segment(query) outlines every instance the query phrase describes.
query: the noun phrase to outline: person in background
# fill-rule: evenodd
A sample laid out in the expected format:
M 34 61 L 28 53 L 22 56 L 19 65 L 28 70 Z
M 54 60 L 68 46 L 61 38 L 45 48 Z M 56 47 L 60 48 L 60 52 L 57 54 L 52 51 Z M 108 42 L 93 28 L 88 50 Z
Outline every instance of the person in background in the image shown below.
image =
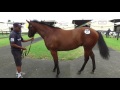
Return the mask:
M 106 33 L 106 38 L 110 37 L 109 36 L 110 31 L 111 32 L 110 28 L 109 28 Z

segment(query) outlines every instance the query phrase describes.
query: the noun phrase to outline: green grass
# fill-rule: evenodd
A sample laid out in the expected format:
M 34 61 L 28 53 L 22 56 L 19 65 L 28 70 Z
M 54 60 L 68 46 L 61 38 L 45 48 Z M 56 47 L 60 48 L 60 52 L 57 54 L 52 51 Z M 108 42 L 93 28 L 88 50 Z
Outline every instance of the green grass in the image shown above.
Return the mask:
M 3 47 L 9 45 L 9 38 L 7 37 L 8 38 L 4 38 L 0 39 L 0 47 Z M 28 35 L 23 35 L 22 37 L 25 39 L 29 39 Z M 34 37 L 35 38 L 40 37 L 37 33 Z M 8 34 L 8 36 L 9 36 L 9 35 Z
M 46 47 L 43 40 L 41 41 L 40 41 L 36 43 L 32 44 L 30 52 L 28 55 L 28 57 L 36 59 L 44 59 L 42 60 L 46 59 L 49 60 L 53 60 L 53 59 L 50 52 Z M 83 48 L 81 47 L 78 48 L 70 51 L 58 51 L 58 56 L 59 60 L 73 60 L 77 58 L 78 58 L 83 55 Z M 30 46 L 26 47 L 29 48 L 29 47 Z
M 3 36 L 0 32 L 0 39 L 3 38 L 5 38 L 9 36 L 9 34 L 3 34 Z
M 106 43 L 108 46 L 109 47 L 117 51 L 120 51 L 120 37 L 117 41 L 117 38 L 106 38 L 104 35 L 104 39 Z
M 7 38 L 3 38 L 5 39 L 0 39 L 0 47 L 6 46 L 9 45 L 9 39 Z

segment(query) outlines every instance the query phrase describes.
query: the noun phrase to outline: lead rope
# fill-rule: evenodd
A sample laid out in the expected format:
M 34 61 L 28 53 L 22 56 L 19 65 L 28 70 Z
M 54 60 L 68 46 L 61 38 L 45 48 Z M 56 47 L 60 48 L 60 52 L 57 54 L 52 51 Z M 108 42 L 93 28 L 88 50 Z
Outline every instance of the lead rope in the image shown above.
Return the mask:
M 22 49 L 22 59 L 29 54 L 31 48 L 32 42 L 32 40 L 28 50 L 25 50 L 25 53 Z

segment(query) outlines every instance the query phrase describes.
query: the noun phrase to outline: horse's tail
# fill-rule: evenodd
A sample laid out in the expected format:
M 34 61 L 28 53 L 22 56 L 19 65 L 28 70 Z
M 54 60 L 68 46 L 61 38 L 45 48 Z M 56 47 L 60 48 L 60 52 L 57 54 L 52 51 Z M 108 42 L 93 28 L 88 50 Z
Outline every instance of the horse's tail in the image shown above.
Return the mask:
M 100 55 L 101 55 L 103 59 L 109 59 L 110 54 L 109 56 L 109 50 L 105 42 L 101 33 L 97 31 L 99 35 L 98 43 L 99 51 L 100 51 Z

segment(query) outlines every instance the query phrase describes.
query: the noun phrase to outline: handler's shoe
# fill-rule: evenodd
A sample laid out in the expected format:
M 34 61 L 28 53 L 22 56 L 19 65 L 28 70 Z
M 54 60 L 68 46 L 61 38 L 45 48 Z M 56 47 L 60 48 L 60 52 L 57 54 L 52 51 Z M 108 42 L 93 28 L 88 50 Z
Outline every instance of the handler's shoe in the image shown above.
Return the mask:
M 23 78 L 22 74 L 21 76 L 17 77 L 18 78 Z
M 17 74 L 17 78 L 23 78 L 21 74 Z
M 21 72 L 21 75 L 25 75 L 27 73 Z M 18 72 L 16 72 L 16 75 L 18 75 Z
M 25 75 L 25 73 L 23 72 L 21 72 L 21 76 Z M 18 72 L 16 72 L 16 77 L 18 77 Z

